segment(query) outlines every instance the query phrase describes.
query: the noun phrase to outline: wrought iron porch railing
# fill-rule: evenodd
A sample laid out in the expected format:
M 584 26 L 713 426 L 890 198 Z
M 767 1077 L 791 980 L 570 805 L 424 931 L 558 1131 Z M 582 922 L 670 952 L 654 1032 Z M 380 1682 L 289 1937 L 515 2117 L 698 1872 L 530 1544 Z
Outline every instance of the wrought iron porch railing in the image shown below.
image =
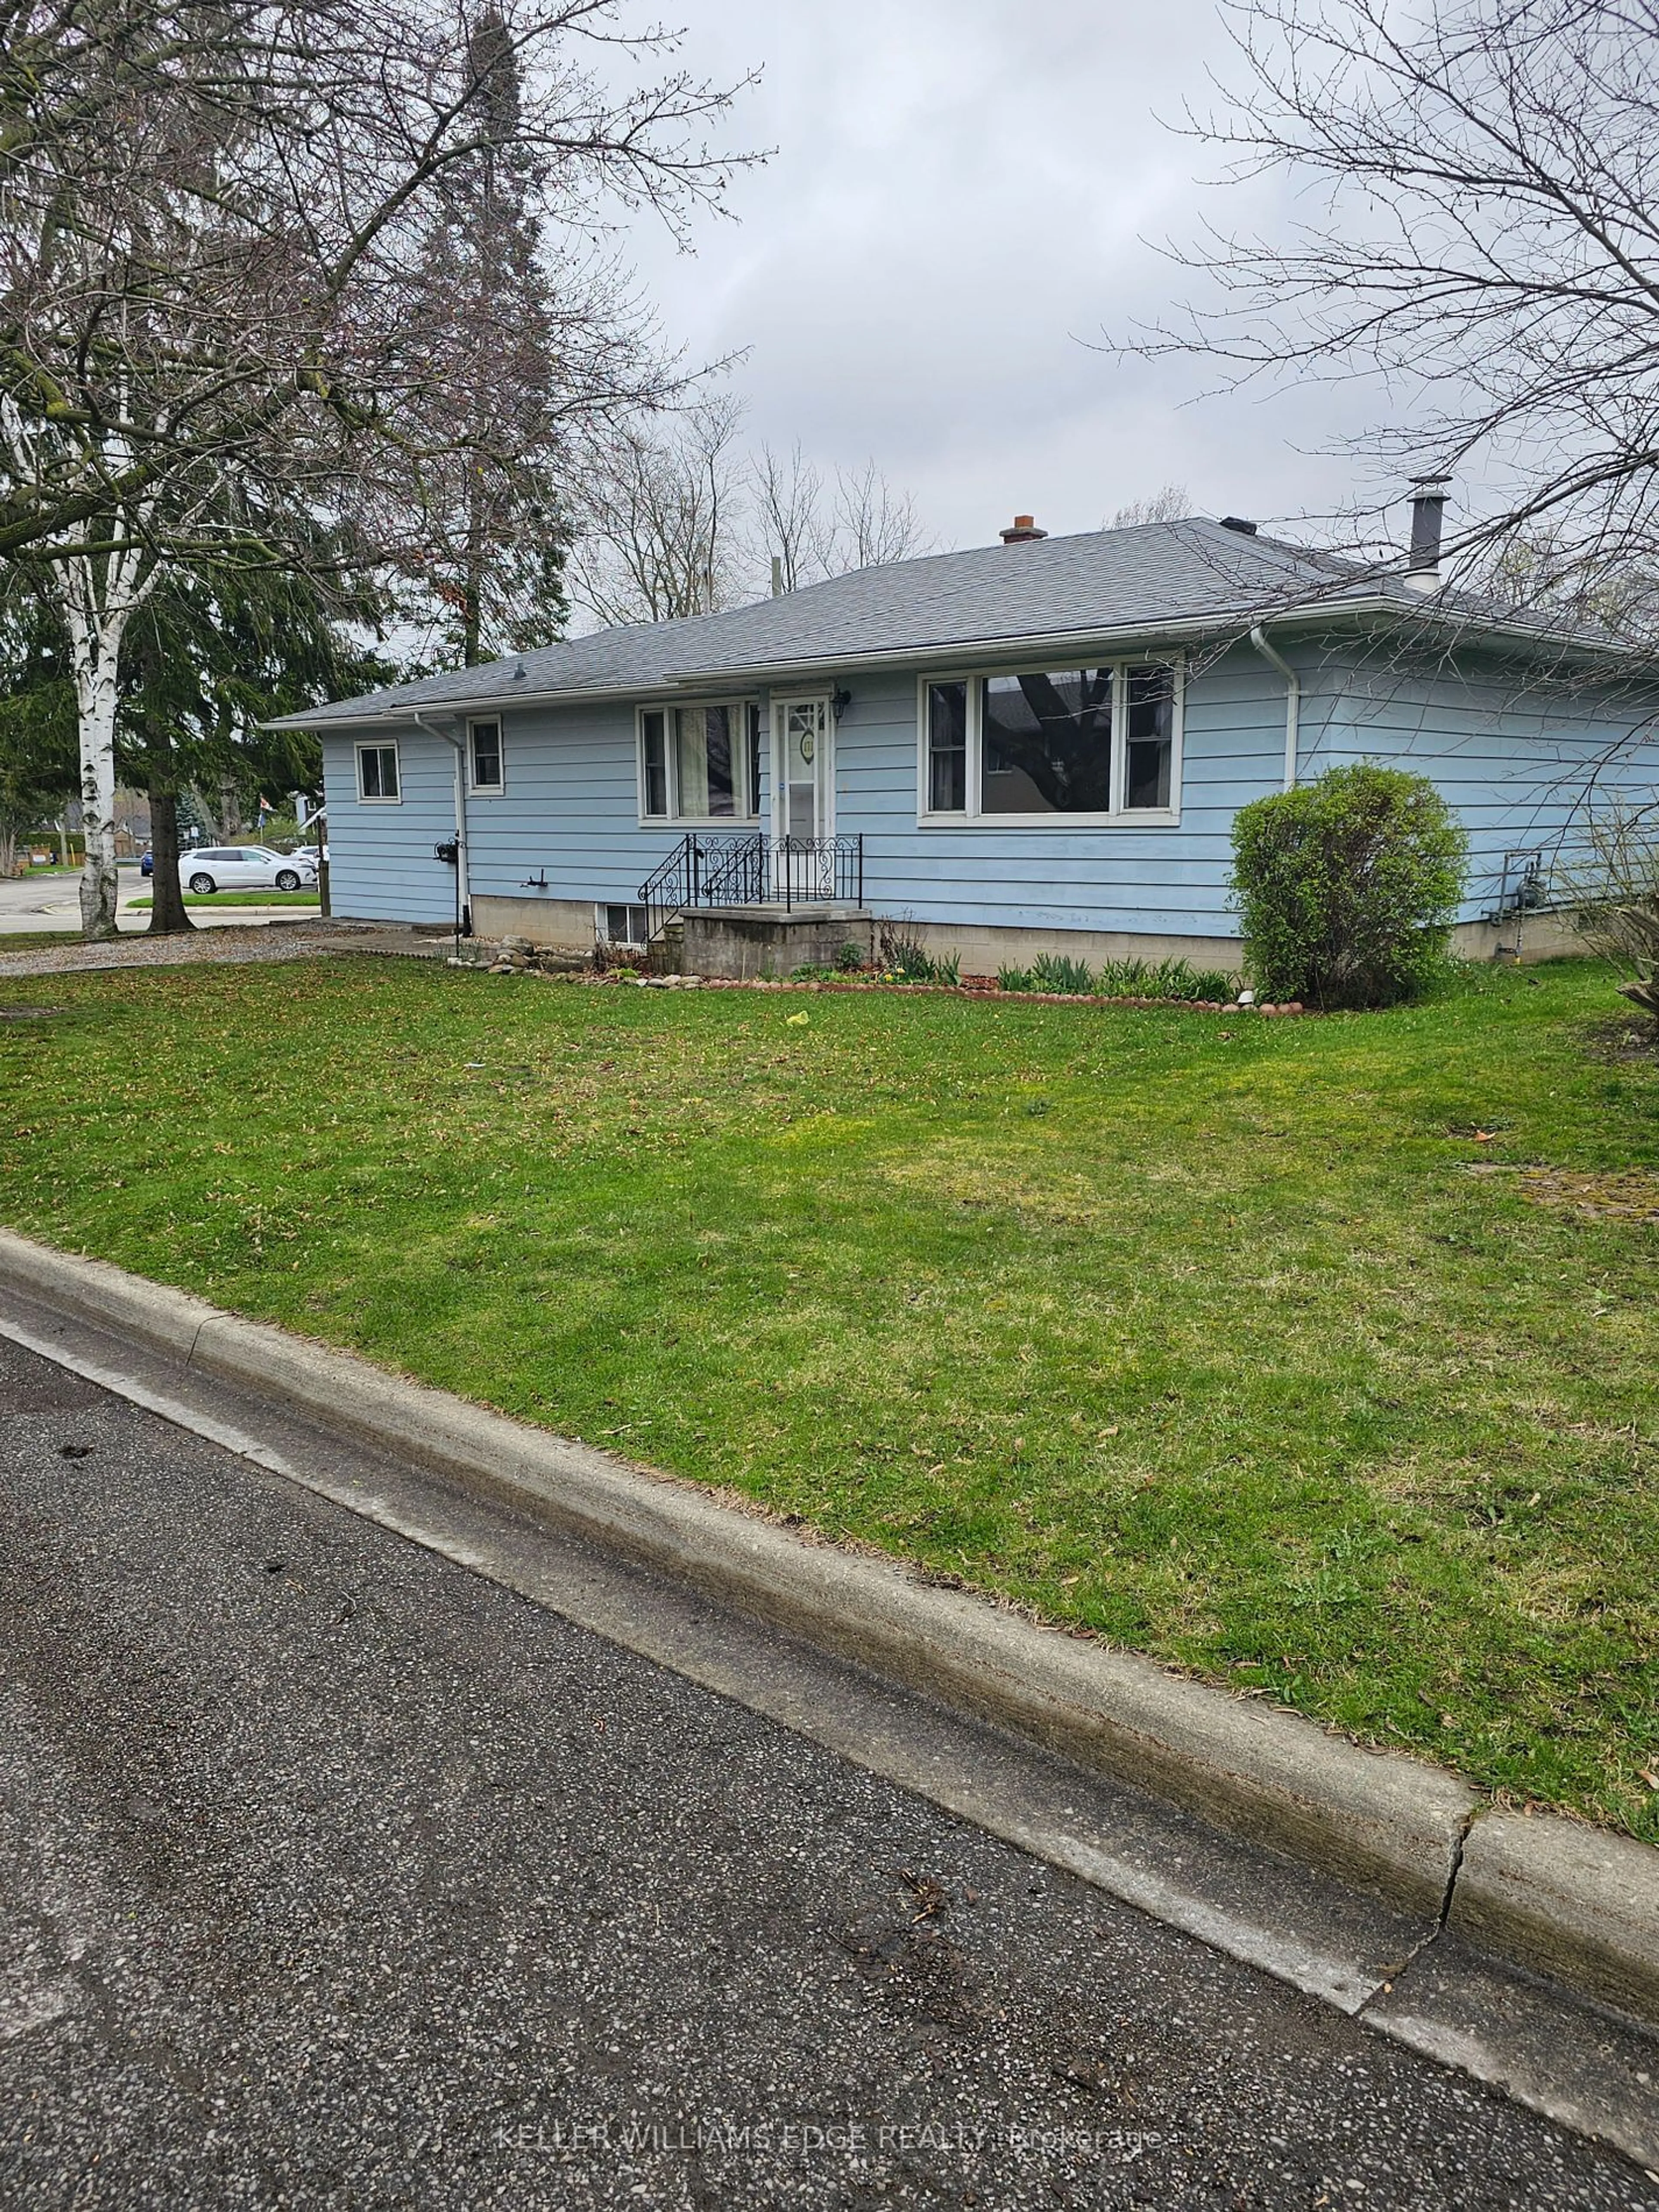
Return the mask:
M 832 902 L 862 906 L 864 895 L 863 835 L 828 838 L 774 838 L 760 833 L 714 836 L 694 832 L 687 836 L 640 888 L 639 900 L 647 908 L 647 939 L 654 939 L 674 917 L 696 907 L 780 905 L 787 912 L 797 906 Z

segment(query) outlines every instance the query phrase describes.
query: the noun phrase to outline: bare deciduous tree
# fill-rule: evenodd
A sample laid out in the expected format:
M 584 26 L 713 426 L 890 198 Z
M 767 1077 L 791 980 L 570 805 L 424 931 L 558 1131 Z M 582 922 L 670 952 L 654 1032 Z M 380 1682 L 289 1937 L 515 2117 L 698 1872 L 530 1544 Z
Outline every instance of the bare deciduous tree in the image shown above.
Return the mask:
M 763 443 L 750 471 L 750 532 L 759 541 L 757 550 L 769 568 L 772 560 L 778 562 L 777 578 L 783 589 L 789 592 L 835 573 L 835 528 L 833 514 L 826 511 L 824 484 L 821 471 L 805 458 L 798 441 L 785 458 Z
M 1659 804 L 1638 806 L 1616 801 L 1592 810 L 1586 817 L 1565 886 L 1577 927 L 1593 951 L 1625 969 L 1629 979 L 1619 987 L 1622 994 L 1645 1012 L 1659 1019 Z
M 1364 449 L 1395 477 L 1450 475 L 1477 460 L 1493 492 L 1484 512 L 1459 524 L 1448 550 L 1466 574 L 1501 582 L 1534 604 L 1610 617 L 1644 646 L 1656 642 L 1654 592 L 1607 593 L 1609 579 L 1659 573 L 1659 14 L 1655 0 L 1443 0 L 1422 10 L 1382 0 L 1239 0 L 1229 9 L 1243 78 L 1228 106 L 1187 119 L 1193 132 L 1231 151 L 1235 177 L 1283 176 L 1297 189 L 1296 211 L 1282 235 L 1237 237 L 1215 231 L 1175 258 L 1208 280 L 1206 295 L 1131 347 L 1140 354 L 1203 353 L 1242 377 L 1387 379 L 1392 417 L 1364 434 Z
M 872 463 L 837 473 L 832 489 L 798 444 L 784 457 L 765 444 L 748 460 L 738 449 L 742 406 L 725 393 L 665 417 L 648 419 L 599 444 L 594 451 L 569 571 L 572 596 L 602 623 L 654 621 L 719 611 L 761 598 L 775 583 L 789 591 L 860 568 L 908 557 L 930 547 L 910 495 L 894 491 Z
M 1124 503 L 1115 510 L 1108 526 L 1115 529 L 1182 520 L 1193 514 L 1191 501 L 1185 486 L 1168 483 L 1153 495 Z
M 5 219 L 0 233 L 0 547 L 57 593 L 69 629 L 79 713 L 87 858 L 81 905 L 89 935 L 114 931 L 113 742 L 121 650 L 133 617 L 167 567 L 291 561 L 282 516 L 312 545 L 319 516 L 348 527 L 401 495 L 411 471 L 479 445 L 476 410 L 414 310 L 422 251 L 447 180 L 502 147 L 497 67 L 482 68 L 473 26 L 435 0 L 125 0 L 90 11 L 70 0 L 27 2 L 0 16 L 0 119 L 4 125 Z M 515 0 L 496 20 L 526 89 L 510 121 L 511 143 L 534 164 L 525 209 L 531 222 L 575 232 L 601 221 L 606 199 L 653 203 L 670 216 L 721 189 L 730 164 L 707 150 L 702 134 L 729 97 L 673 68 L 663 34 L 627 35 L 617 0 Z M 585 46 L 662 64 L 655 82 L 613 97 L 580 60 Z M 250 512 L 270 520 L 263 538 L 247 537 Z
M 737 523 L 741 495 L 737 439 L 740 410 L 728 397 L 702 399 L 663 424 L 625 424 L 591 449 L 577 526 L 581 533 L 568 568 L 572 592 L 605 626 L 659 621 L 711 612 L 738 604 L 744 594 Z
M 894 490 L 871 459 L 859 469 L 838 472 L 834 512 L 836 567 L 840 570 L 860 568 L 910 558 L 931 549 L 933 540 L 922 524 L 910 494 Z

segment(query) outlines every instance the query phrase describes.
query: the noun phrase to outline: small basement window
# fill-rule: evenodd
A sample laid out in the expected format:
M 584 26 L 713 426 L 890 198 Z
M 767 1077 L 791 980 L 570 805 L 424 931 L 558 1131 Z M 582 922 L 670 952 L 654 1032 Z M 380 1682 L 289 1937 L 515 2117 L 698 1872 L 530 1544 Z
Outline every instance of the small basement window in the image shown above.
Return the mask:
M 608 945 L 644 947 L 648 941 L 648 911 L 643 905 L 626 904 L 602 904 L 596 909 L 601 941 Z
M 474 721 L 468 726 L 471 788 L 476 793 L 501 793 L 503 787 L 503 754 L 501 726 L 497 720 Z
M 400 797 L 398 747 L 395 743 L 382 744 L 360 744 L 356 749 L 360 800 L 367 801 L 397 802 Z

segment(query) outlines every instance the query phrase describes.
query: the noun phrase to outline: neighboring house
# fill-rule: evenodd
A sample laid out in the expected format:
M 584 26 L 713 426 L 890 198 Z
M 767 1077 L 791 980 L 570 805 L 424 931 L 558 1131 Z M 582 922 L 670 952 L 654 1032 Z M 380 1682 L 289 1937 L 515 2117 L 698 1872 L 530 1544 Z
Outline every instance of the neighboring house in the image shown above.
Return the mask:
M 1090 957 L 1180 952 L 1205 965 L 1237 959 L 1229 836 L 1239 805 L 1338 763 L 1376 759 L 1431 776 L 1468 828 L 1474 863 L 1459 942 L 1472 952 L 1514 943 L 1521 918 L 1546 901 L 1549 864 L 1593 790 L 1620 783 L 1650 796 L 1659 770 L 1638 702 L 1620 701 L 1616 653 L 1442 592 L 1437 571 L 1442 492 L 1417 498 L 1413 562 L 1388 573 L 1265 538 L 1244 522 L 1186 520 L 1053 540 L 1021 517 L 1000 545 L 869 568 L 723 614 L 613 630 L 287 718 L 324 740 L 333 910 L 343 915 L 441 924 L 461 908 L 477 933 L 574 949 L 643 939 L 684 915 L 689 965 L 731 973 L 789 967 L 890 919 L 979 972 L 1053 948 Z M 1527 921 L 1530 951 L 1564 941 L 1543 916 Z

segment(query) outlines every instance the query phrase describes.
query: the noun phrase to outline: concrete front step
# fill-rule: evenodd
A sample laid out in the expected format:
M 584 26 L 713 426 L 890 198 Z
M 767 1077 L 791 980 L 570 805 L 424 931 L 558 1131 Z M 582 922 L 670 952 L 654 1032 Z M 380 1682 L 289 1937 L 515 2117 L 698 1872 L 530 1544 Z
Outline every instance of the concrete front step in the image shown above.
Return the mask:
M 720 978 L 747 980 L 768 975 L 786 975 L 799 967 L 833 967 L 845 946 L 854 946 L 861 964 L 873 957 L 875 919 L 870 909 L 843 904 L 827 903 L 786 908 L 780 902 L 752 907 L 726 907 L 689 909 L 683 917 L 682 960 L 685 972 Z

